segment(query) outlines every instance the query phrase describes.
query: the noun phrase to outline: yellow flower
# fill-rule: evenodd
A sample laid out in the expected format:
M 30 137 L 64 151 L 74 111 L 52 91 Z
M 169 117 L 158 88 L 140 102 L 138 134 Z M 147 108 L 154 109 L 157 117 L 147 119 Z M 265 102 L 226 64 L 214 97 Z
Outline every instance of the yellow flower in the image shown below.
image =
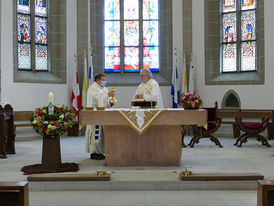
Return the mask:
M 46 114 L 47 112 L 48 111 L 44 109 L 43 112 L 44 113 Z
M 52 125 L 48 125 L 48 128 L 51 129 L 52 127 Z
M 36 124 L 39 122 L 37 120 L 32 120 L 34 121 L 31 123 Z
M 59 118 L 61 119 L 65 118 L 64 117 L 63 113 L 62 116 L 61 114 Z
M 56 105 L 57 108 L 61 108 L 63 106 L 60 105 Z

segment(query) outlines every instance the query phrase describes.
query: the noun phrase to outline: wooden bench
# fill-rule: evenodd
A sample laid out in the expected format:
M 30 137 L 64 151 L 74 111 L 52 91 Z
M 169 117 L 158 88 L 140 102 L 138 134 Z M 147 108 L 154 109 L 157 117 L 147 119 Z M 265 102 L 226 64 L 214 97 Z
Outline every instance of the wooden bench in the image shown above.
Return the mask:
M 0 182 L 0 204 L 4 206 L 29 206 L 29 192 L 28 183 L 26 182 Z
M 258 183 L 257 200 L 257 206 L 273 206 L 274 204 L 274 180 L 259 180 Z
M 6 145 L 7 141 L 6 132 L 6 128 L 5 119 L 2 106 L 0 104 L 0 158 L 6 158 Z
M 233 128 L 233 137 L 236 138 L 240 135 L 240 131 L 236 124 L 235 119 L 235 117 L 239 117 L 243 118 L 254 119 L 254 121 L 243 121 L 246 123 L 259 123 L 258 120 L 259 119 L 261 120 L 262 117 L 268 117 L 271 121 L 268 127 L 267 128 L 267 135 L 269 140 L 274 139 L 274 120 L 273 122 L 274 114 L 274 110 L 262 109 L 219 109 L 218 111 L 218 115 L 223 118 L 222 119 L 222 124 L 232 124 Z M 225 120 L 225 118 L 233 118 L 233 120 Z
M 31 127 L 30 120 L 32 117 L 32 115 L 33 111 L 14 111 L 14 132 L 16 132 L 16 127 Z

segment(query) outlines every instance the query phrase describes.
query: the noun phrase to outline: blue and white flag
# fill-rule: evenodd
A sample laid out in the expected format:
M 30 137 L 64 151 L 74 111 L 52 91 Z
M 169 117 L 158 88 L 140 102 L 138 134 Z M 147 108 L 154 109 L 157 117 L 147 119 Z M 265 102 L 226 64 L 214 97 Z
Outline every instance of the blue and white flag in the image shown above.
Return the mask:
M 90 47 L 88 57 L 88 86 L 89 86 L 93 83 L 94 79 L 93 63 L 92 61 L 93 57 L 92 50 Z
M 179 82 L 178 78 L 177 63 L 177 53 L 175 49 L 173 57 L 173 70 L 172 77 L 171 92 L 173 104 L 173 108 L 177 108 L 178 106 L 179 101 L 180 103 L 180 99 Z

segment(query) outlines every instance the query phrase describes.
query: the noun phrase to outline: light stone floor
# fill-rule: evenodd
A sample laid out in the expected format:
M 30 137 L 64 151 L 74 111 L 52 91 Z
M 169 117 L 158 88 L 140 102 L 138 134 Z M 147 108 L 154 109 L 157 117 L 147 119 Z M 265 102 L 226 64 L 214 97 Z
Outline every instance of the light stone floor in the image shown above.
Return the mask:
M 84 152 L 84 136 L 70 137 L 63 136 L 61 140 L 62 162 L 75 162 L 80 164 L 80 168 L 79 173 L 91 173 L 100 170 L 105 170 L 112 173 L 112 181 L 141 181 L 177 181 L 179 172 L 187 168 L 195 172 L 243 172 L 252 173 L 257 172 L 263 174 L 266 179 L 274 179 L 274 140 L 269 142 L 273 146 L 269 148 L 260 145 L 257 141 L 251 140 L 241 148 L 233 146 L 235 140 L 231 138 L 219 138 L 224 148 L 215 147 L 212 142 L 204 139 L 194 148 L 183 148 L 182 155 L 181 165 L 177 167 L 109 167 L 105 165 L 105 161 L 89 160 L 89 155 Z M 182 191 L 80 191 L 30 191 L 30 206 L 62 205 L 71 206 L 77 205 L 81 206 L 90 205 L 156 205 L 160 206 L 165 205 L 187 205 L 191 206 L 206 205 L 216 206 L 219 205 L 226 206 L 242 205 L 255 206 L 257 201 L 256 190 L 244 190 L 222 191 L 218 190 L 196 191 Z M 41 151 L 42 141 L 40 137 L 28 138 L 28 139 L 19 137 L 16 142 L 16 155 L 8 155 L 8 159 L 0 159 L 0 181 L 26 181 L 26 177 L 20 172 L 20 168 L 26 165 L 40 163 L 41 159 Z M 189 142 L 190 137 L 187 137 L 185 143 Z

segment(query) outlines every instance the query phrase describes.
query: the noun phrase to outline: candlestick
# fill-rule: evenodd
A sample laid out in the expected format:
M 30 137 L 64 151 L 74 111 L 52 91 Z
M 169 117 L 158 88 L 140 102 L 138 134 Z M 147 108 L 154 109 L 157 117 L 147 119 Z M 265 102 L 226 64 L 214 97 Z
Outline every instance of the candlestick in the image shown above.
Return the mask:
M 51 91 L 48 96 L 49 105 L 51 103 L 53 106 L 54 104 L 54 95 Z

